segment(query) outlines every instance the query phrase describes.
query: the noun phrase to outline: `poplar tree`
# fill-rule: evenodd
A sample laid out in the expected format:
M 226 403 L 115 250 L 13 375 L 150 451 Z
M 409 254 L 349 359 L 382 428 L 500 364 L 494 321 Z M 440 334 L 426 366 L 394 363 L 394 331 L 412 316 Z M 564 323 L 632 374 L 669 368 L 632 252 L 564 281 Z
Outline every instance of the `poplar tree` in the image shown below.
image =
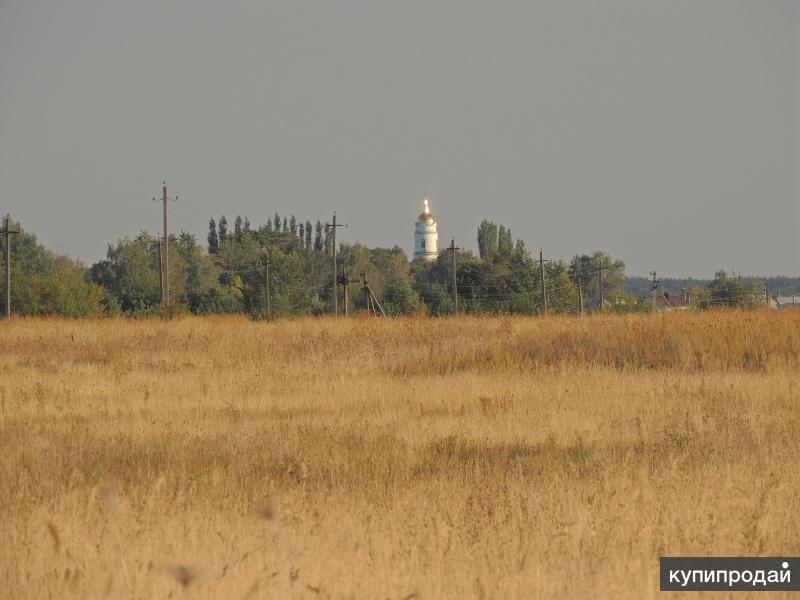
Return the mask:
M 496 224 L 487 220 L 483 220 L 479 226 L 477 236 L 480 258 L 487 260 L 493 260 L 497 253 L 498 245 L 498 229 Z
M 323 228 L 321 222 L 318 220 L 316 223 L 315 231 L 314 250 L 320 253 L 323 249 L 323 232 L 322 234 Z
M 508 259 L 512 254 L 514 247 L 511 231 L 510 229 L 500 225 L 498 229 L 498 236 L 497 251 L 499 256 Z
M 228 234 L 227 229 L 227 219 L 223 214 L 220 218 L 218 225 L 218 235 L 219 245 L 222 246 L 226 242 Z
M 208 241 L 208 250 L 209 254 L 219 254 L 219 238 L 217 232 L 216 223 L 214 219 L 212 218 L 209 223 L 209 231 L 207 239 Z

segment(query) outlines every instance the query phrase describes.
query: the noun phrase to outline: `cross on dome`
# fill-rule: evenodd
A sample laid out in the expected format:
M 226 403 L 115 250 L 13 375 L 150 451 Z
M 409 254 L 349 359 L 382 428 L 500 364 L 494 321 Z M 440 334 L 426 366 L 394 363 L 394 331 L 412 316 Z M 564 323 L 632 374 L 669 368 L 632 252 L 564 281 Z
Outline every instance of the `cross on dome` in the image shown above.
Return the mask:
M 418 222 L 429 224 L 434 223 L 435 219 L 430 209 L 429 202 L 428 198 L 424 198 L 423 203 L 423 210 L 420 214 L 418 218 Z
M 429 199 L 426 196 L 423 200 L 423 210 L 419 215 L 415 224 L 414 245 L 414 258 L 421 258 L 425 260 L 435 260 L 438 255 L 438 237 L 437 224 L 434 216 L 431 211 Z

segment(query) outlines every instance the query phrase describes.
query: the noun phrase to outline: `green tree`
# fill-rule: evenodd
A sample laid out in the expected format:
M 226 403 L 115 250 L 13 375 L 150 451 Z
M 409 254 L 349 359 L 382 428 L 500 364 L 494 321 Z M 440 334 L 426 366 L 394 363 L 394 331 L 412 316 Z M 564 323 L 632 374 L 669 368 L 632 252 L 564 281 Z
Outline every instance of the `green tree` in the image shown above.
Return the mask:
M 558 261 L 548 264 L 545 269 L 548 298 L 548 308 L 551 312 L 558 313 L 578 313 L 580 309 L 579 305 L 578 288 L 574 281 L 570 278 L 567 267 L 563 262 Z
M 493 260 L 497 253 L 498 245 L 498 228 L 496 224 L 487 220 L 483 220 L 478 229 L 477 238 L 480 258 L 486 260 Z
M 321 222 L 317 219 L 315 230 L 314 250 L 317 252 L 321 252 L 324 248 L 323 235 L 323 227 Z
M 90 272 L 91 280 L 107 289 L 115 298 L 121 310 L 126 313 L 143 313 L 154 312 L 160 307 L 161 297 L 161 288 L 159 270 L 160 259 L 158 238 L 142 231 L 134 240 L 126 238 L 113 245 L 109 244 L 106 259 L 92 265 Z
M 510 229 L 500 225 L 498 231 L 497 252 L 499 256 L 505 259 L 509 259 L 513 251 L 514 247 L 511 231 Z
M 28 315 L 56 315 L 68 317 L 98 316 L 111 313 L 114 307 L 105 305 L 106 294 L 104 288 L 87 280 L 85 267 L 80 263 L 65 256 L 58 255 L 48 250 L 38 243 L 35 235 L 26 231 L 20 227 L 20 233 L 11 237 L 11 298 L 12 310 L 15 314 Z M 5 243 L 0 251 L 0 264 L 5 262 Z M 0 295 L 5 295 L 5 276 L 0 283 Z M 19 225 L 12 223 L 12 228 Z
M 218 230 L 219 246 L 222 247 L 228 239 L 227 220 L 223 214 L 218 223 Z
M 312 235 L 313 235 L 311 222 L 308 219 L 305 224 L 305 247 L 308 251 L 312 249 Z
M 763 294 L 758 283 L 746 282 L 728 275 L 723 269 L 716 273 L 713 281 L 707 286 L 708 298 L 703 306 L 718 307 L 729 307 L 752 308 L 762 303 Z
M 212 218 L 209 223 L 209 231 L 207 239 L 208 243 L 208 252 L 211 254 L 219 254 L 219 238 L 217 232 L 216 223 L 214 219 Z
M 591 255 L 575 255 L 568 266 L 568 274 L 575 285 L 581 285 L 586 307 L 588 305 L 599 306 L 600 289 L 599 284 L 599 273 L 602 265 L 603 296 L 606 304 L 614 304 L 615 300 L 624 294 L 624 275 L 625 265 L 623 261 L 613 258 L 605 252 L 599 250 Z

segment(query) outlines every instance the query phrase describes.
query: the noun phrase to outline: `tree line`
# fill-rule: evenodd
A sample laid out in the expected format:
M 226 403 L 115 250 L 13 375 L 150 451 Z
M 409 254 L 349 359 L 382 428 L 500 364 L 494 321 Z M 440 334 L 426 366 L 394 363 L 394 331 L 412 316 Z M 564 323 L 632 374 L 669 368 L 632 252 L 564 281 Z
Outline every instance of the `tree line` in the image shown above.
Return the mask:
M 187 231 L 169 236 L 170 314 L 244 313 L 257 318 L 328 314 L 332 300 L 332 240 L 325 223 L 276 214 L 261 226 L 253 227 L 247 217 L 236 216 L 231 229 L 225 216 L 210 220 L 205 245 Z M 543 312 L 542 275 L 545 283 L 548 313 L 575 313 L 601 309 L 618 312 L 651 311 L 649 291 L 626 291 L 625 262 L 602 251 L 540 263 L 520 238 L 515 240 L 509 228 L 484 219 L 477 231 L 478 254 L 465 250 L 456 250 L 456 285 L 460 311 L 473 314 L 539 314 Z M 44 248 L 32 233 L 24 231 L 12 237 L 12 306 L 17 315 L 60 315 L 70 317 L 127 315 L 140 316 L 161 315 L 161 238 L 145 231 L 108 245 L 105 258 L 89 266 Z M 363 274 L 388 315 L 423 313 L 443 316 L 453 311 L 453 256 L 444 249 L 435 260 L 409 259 L 400 247 L 370 248 L 360 243 L 340 242 L 338 249 L 339 304 L 343 311 L 343 274 L 349 279 L 349 311 L 357 312 L 367 307 L 358 281 Z M 691 288 L 692 301 L 699 306 L 750 306 L 758 304 L 760 284 L 731 277 L 722 271 L 707 285 Z

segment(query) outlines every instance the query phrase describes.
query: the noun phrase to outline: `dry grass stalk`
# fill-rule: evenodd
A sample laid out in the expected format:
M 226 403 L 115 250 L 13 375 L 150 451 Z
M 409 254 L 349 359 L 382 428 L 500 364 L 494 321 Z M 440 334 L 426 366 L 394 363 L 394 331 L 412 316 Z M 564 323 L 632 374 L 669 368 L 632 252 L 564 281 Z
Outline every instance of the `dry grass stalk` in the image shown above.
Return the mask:
M 257 324 L 241 318 L 182 319 L 174 321 L 82 321 L 73 342 L 74 321 L 20 319 L 0 324 L 0 523 L 0 577 L 8 597 L 168 597 L 178 585 L 201 597 L 321 597 L 530 597 L 647 597 L 657 584 L 659 554 L 800 554 L 800 530 L 797 525 L 800 446 L 797 400 L 800 396 L 800 314 L 788 311 L 532 319 L 517 318 L 356 320 L 305 319 Z M 210 565 L 202 578 L 190 565 Z M 152 565 L 169 565 L 166 578 Z

